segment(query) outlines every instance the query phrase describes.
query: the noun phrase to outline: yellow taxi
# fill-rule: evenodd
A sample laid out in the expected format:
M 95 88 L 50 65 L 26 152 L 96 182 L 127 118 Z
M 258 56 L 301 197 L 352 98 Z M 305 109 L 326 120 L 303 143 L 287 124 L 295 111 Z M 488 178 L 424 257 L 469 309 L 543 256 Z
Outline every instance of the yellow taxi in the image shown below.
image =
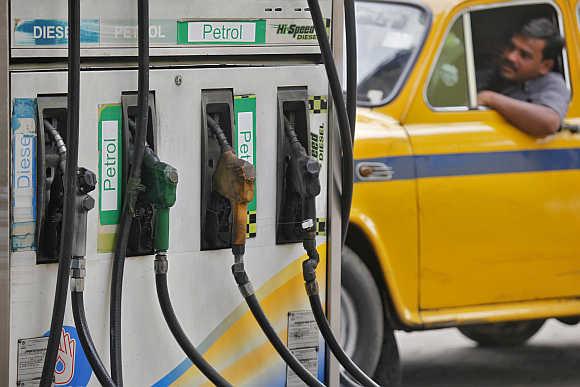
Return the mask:
M 356 2 L 358 42 L 358 106 L 355 145 L 355 189 L 348 238 L 343 260 L 342 332 L 344 349 L 370 374 L 385 385 L 396 385 L 401 381 L 394 330 L 413 331 L 457 326 L 463 334 L 482 345 L 515 345 L 523 343 L 537 332 L 547 318 L 556 318 L 569 325 L 580 322 L 580 133 L 580 0 L 524 0 L 520 1 L 462 0 L 375 1 L 364 0 Z M 510 124 L 500 112 L 478 104 L 479 76 L 493 67 L 518 26 L 536 18 L 547 18 L 567 41 L 550 70 L 562 76 L 572 97 L 559 132 L 546 136 L 532 136 Z

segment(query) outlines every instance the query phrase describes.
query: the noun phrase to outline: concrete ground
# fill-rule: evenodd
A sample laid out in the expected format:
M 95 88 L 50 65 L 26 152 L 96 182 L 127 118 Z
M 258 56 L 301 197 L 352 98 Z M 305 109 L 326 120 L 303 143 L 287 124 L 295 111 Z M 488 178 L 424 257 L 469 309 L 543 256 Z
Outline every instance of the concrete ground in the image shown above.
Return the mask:
M 574 326 L 563 325 L 555 320 L 549 320 L 539 332 L 525 346 L 499 349 L 479 348 L 471 341 L 463 336 L 455 329 L 411 333 L 397 332 L 403 370 L 403 387 L 410 387 L 580 387 L 580 325 Z

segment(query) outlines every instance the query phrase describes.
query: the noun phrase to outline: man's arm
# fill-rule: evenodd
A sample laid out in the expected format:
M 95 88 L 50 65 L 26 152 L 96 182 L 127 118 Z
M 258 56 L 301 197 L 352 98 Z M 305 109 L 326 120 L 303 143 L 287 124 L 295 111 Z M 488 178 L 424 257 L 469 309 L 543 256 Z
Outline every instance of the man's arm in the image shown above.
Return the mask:
M 561 122 L 559 114 L 552 109 L 546 106 L 522 101 L 491 91 L 486 90 L 478 93 L 478 104 L 486 106 L 497 111 L 508 121 L 519 129 L 528 134 L 535 137 L 544 137 L 554 133 L 559 129 Z

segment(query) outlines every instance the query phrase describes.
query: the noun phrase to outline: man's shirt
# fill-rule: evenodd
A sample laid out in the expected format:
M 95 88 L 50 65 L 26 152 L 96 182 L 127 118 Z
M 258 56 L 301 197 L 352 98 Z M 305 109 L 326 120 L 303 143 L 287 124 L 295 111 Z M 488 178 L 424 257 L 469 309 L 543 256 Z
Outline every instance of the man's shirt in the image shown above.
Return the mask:
M 492 77 L 492 80 L 482 88 L 494 91 L 518 100 L 546 106 L 558 113 L 562 122 L 567 112 L 571 96 L 564 79 L 561 74 L 554 72 L 550 73 L 532 80 L 527 81 L 523 83 L 514 83 L 503 80 L 496 76 Z

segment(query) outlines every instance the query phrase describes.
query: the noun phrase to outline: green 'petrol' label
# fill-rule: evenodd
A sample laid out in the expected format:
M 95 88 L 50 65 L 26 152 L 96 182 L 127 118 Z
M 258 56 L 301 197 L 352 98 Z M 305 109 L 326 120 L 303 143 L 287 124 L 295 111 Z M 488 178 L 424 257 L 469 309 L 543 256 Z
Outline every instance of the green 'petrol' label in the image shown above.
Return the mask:
M 177 35 L 178 44 L 201 45 L 233 45 L 240 44 L 244 45 L 261 44 L 265 44 L 266 40 L 266 20 L 234 21 L 230 20 L 226 21 L 182 21 L 178 22 Z
M 242 95 L 234 97 L 234 112 L 235 128 L 234 145 L 238 157 L 246 161 L 255 166 L 256 164 L 256 95 Z M 257 193 L 254 187 L 254 198 L 248 205 L 247 235 L 248 239 L 257 236 Z
M 99 201 L 100 221 L 101 225 L 113 225 L 118 224 L 121 210 L 122 166 L 121 164 L 122 156 L 121 138 L 122 122 L 122 109 L 120 104 L 99 105 Z

